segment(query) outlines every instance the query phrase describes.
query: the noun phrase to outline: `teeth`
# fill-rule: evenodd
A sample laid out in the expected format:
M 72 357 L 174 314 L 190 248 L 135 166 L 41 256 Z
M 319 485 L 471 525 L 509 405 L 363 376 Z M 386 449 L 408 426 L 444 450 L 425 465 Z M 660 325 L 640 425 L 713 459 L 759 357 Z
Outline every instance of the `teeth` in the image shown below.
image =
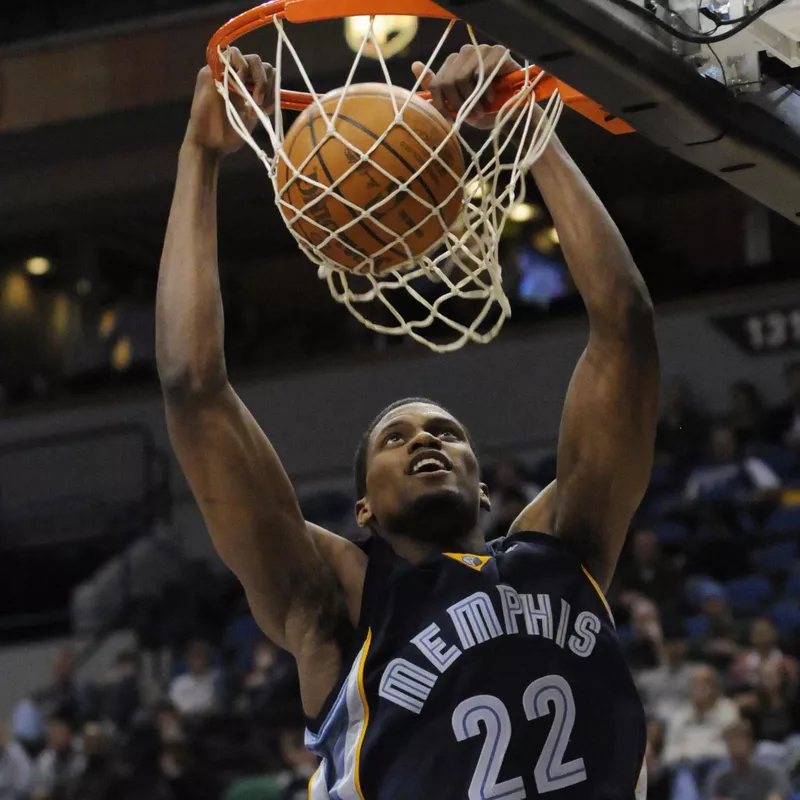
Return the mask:
M 426 458 L 417 463 L 413 468 L 412 474 L 419 472 L 423 467 L 429 465 L 433 465 L 439 468 L 446 468 L 443 462 L 438 459 L 434 458 Z

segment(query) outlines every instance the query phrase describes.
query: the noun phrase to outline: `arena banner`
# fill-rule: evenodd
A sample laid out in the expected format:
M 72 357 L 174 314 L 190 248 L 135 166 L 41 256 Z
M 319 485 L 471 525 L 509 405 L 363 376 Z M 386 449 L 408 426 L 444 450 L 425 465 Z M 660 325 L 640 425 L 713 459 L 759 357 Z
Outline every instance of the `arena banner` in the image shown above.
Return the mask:
M 800 350 L 800 303 L 772 306 L 756 310 L 712 317 L 712 323 L 743 351 L 751 355 L 769 355 L 786 351 Z

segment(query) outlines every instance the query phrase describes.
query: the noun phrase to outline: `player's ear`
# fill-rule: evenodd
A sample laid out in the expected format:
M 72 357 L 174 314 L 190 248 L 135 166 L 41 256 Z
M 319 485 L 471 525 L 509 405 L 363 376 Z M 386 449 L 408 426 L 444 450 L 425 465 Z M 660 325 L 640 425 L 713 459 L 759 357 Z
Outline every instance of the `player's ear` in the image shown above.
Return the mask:
M 490 499 L 488 486 L 484 483 L 479 483 L 480 495 L 480 508 L 486 511 L 491 511 L 491 503 Z
M 362 528 L 368 527 L 374 516 L 370 508 L 368 500 L 366 498 L 362 498 L 356 502 L 356 516 L 357 524 Z

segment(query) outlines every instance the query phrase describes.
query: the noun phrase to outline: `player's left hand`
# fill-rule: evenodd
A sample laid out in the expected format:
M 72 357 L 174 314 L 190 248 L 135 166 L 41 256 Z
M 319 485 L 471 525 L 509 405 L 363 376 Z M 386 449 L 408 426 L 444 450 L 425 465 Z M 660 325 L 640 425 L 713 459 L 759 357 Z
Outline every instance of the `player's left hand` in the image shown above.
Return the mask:
M 478 85 L 481 60 L 484 65 L 484 74 L 489 74 L 500 65 L 496 80 L 522 68 L 511 56 L 507 48 L 500 45 L 464 45 L 459 52 L 449 55 L 437 73 L 427 70 L 422 62 L 415 62 L 412 66 L 412 71 L 417 79 L 422 75 L 421 88 L 430 91 L 433 105 L 447 118 L 454 118 Z M 466 118 L 467 123 L 476 128 L 484 129 L 493 128 L 496 114 L 485 110 L 495 98 L 491 86 L 486 90 L 473 110 Z

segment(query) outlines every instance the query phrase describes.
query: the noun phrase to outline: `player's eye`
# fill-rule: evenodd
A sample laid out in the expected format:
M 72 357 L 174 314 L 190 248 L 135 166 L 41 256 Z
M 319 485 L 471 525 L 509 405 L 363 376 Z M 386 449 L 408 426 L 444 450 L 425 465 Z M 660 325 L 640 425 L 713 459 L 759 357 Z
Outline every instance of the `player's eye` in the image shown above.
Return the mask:
M 402 443 L 403 439 L 402 435 L 396 432 L 387 434 L 383 441 L 384 446 Z
M 440 438 L 457 439 L 456 440 L 460 439 L 460 435 L 454 429 L 446 428 L 439 432 Z

